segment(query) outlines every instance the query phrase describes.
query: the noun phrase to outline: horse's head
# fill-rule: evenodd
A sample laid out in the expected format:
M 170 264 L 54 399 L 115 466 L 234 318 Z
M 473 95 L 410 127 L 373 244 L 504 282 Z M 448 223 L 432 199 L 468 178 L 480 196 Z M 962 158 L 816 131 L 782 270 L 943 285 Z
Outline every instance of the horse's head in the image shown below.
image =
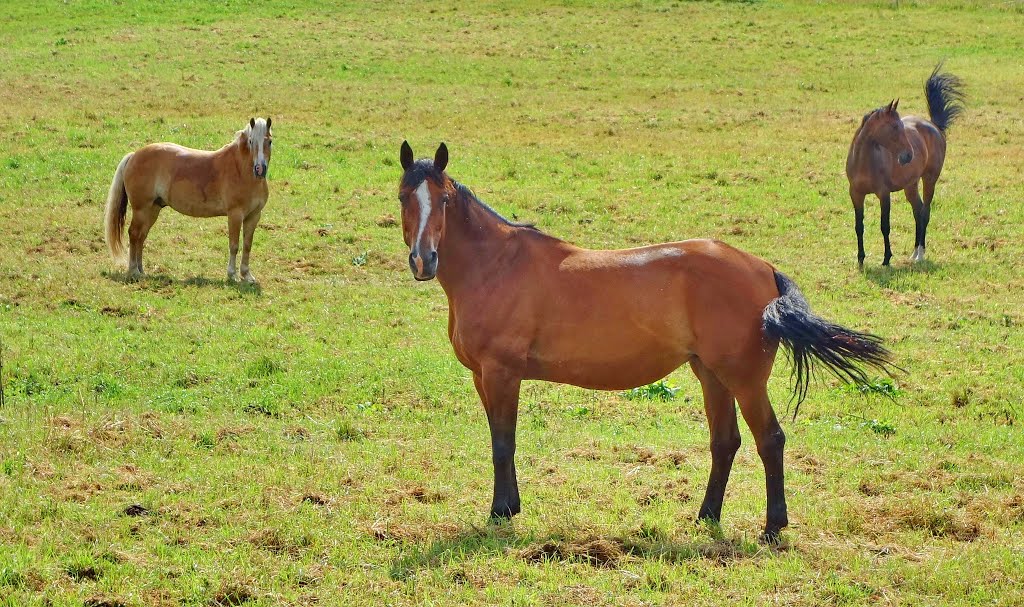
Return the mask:
M 895 99 L 888 106 L 875 110 L 864 118 L 862 128 L 870 139 L 893 154 L 897 159 L 900 165 L 907 165 L 913 158 L 913 149 L 897 110 L 899 99 Z
M 272 143 L 271 118 L 251 118 L 248 127 L 241 132 L 239 144 L 243 151 L 249 155 L 252 165 L 253 175 L 258 179 L 266 178 L 268 166 L 270 160 Z
M 409 264 L 415 280 L 423 281 L 435 278 L 438 266 L 438 246 L 444 232 L 446 207 L 455 196 L 455 184 L 444 172 L 448 159 L 448 151 L 444 143 L 440 144 L 432 161 L 426 159 L 414 160 L 414 154 L 408 142 L 403 142 L 400 155 L 401 164 L 404 170 L 399 191 L 402 218 L 403 236 L 406 244 L 410 247 Z

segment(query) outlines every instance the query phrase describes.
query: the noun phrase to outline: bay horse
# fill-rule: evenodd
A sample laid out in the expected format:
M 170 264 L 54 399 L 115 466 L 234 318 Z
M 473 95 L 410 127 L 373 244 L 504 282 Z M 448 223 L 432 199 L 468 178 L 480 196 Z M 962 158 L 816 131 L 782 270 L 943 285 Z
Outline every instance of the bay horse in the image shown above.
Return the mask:
M 915 116 L 900 117 L 898 110 L 899 98 L 865 115 L 849 148 L 846 166 L 850 194 L 855 212 L 855 227 L 858 243 L 858 264 L 862 269 L 865 257 L 863 234 L 864 199 L 869 194 L 875 194 L 880 202 L 880 227 L 884 241 L 883 266 L 889 265 L 892 254 L 890 246 L 890 193 L 902 190 L 912 207 L 916 229 L 914 250 L 910 262 L 925 261 L 926 235 L 935 185 L 943 168 L 946 149 L 946 132 L 955 119 L 964 111 L 962 83 L 957 76 L 940 72 L 940 62 L 924 85 L 930 120 Z M 923 181 L 923 200 L 918 189 L 919 181 Z
M 253 236 L 268 197 L 267 173 L 272 144 L 271 118 L 251 118 L 247 127 L 237 132 L 232 141 L 216 151 L 197 150 L 170 143 L 151 144 L 124 156 L 115 172 L 105 205 L 105 236 L 110 253 L 116 262 L 124 259 L 123 231 L 128 205 L 133 208 L 129 230 L 128 278 L 134 280 L 143 274 L 143 247 L 148 234 L 163 208 L 168 206 L 185 215 L 196 217 L 227 216 L 229 244 L 228 280 L 235 281 L 239 233 L 243 231 L 244 240 L 241 264 L 241 279 L 251 284 L 257 281 L 250 271 L 249 258 Z
M 437 278 L 448 299 L 448 334 L 456 356 L 471 372 L 489 423 L 494 474 L 491 517 L 508 518 L 521 511 L 514 459 L 518 404 L 522 380 L 541 380 L 604 390 L 621 390 L 649 384 L 688 362 L 701 383 L 710 433 L 711 473 L 698 518 L 719 521 L 726 484 L 740 441 L 735 402 L 752 433 L 766 474 L 767 512 L 763 540 L 774 542 L 788 522 L 783 477 L 783 449 L 786 438 L 769 401 L 767 383 L 779 343 L 789 350 L 793 365 L 794 397 L 804 399 L 815 361 L 844 380 L 863 383 L 868 380 L 859 362 L 889 373 L 891 355 L 876 336 L 847 329 L 814 315 L 795 283 L 767 262 L 716 240 L 691 240 L 623 250 L 588 250 L 547 235 L 530 225 L 510 222 L 447 175 L 448 149 L 442 142 L 433 159 L 416 160 L 407 141 L 399 154 L 404 172 L 399 187 L 404 242 L 409 246 L 408 264 L 416 281 Z

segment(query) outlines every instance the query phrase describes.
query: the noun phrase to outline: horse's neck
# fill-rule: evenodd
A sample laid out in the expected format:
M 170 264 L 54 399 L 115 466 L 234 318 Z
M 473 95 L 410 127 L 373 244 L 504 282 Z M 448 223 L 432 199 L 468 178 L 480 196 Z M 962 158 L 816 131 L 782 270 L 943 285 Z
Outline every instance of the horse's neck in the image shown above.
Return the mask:
M 214 152 L 215 155 L 225 159 L 236 166 L 243 178 L 247 175 L 254 179 L 252 175 L 249 157 L 245 148 L 241 146 L 239 141 L 242 131 L 239 131 L 234 139 Z
M 858 164 L 869 163 L 871 162 L 874 149 L 880 144 L 870 137 L 869 132 L 862 125 L 855 135 L 852 147 L 855 159 Z
M 474 288 L 481 278 L 493 274 L 489 266 L 501 263 L 504 251 L 511 245 L 516 236 L 516 231 L 522 229 L 506 224 L 464 192 L 458 190 L 451 207 L 446 214 L 444 235 L 438 246 L 439 263 L 437 277 L 442 286 L 449 294 L 464 287 Z

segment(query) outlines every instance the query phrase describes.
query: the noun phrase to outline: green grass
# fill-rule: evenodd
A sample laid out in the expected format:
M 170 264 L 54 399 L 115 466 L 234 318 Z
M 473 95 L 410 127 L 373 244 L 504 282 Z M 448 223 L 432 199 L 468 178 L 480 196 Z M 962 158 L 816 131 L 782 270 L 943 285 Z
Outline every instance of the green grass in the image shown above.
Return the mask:
M 1019 604 L 1024 601 L 1024 470 L 1023 207 L 1024 189 L 1020 2 L 690 2 L 380 5 L 279 2 L 79 2 L 8 3 L 0 20 L 0 312 L 5 406 L 0 412 L 0 605 L 504 605 Z M 471 379 L 446 341 L 447 302 L 438 284 L 411 280 L 397 216 L 398 148 L 404 138 L 422 155 L 444 140 L 451 151 L 450 173 L 503 213 L 595 249 L 711 235 L 768 259 L 796 280 L 818 312 L 846 325 L 884 335 L 907 374 L 860 394 L 826 377 L 815 383 L 796 420 L 785 418 L 790 526 L 780 550 L 755 543 L 764 515 L 764 475 L 745 427 L 720 527 L 694 524 L 710 463 L 700 388 L 686 367 L 667 378 L 680 394 L 667 402 L 537 383 L 523 385 L 517 462 L 524 510 L 510 525 L 487 524 L 491 479 L 488 431 Z M 259 289 L 225 284 L 226 222 L 163 213 L 147 241 L 147 279 L 131 285 L 108 259 L 102 239 L 101 206 L 122 154 L 154 140 L 217 148 L 253 115 L 273 116 L 276 145 L 270 170 L 271 196 L 252 253 Z M 863 113 L 898 96 L 906 113 L 924 113 L 923 81 L 940 58 L 968 84 L 969 110 L 953 129 L 932 215 L 927 264 L 911 268 L 912 222 L 909 204 L 893 204 L 894 267 L 882 269 L 876 200 L 868 199 L 866 271 L 859 273 L 844 168 L 846 148 Z M 769 387 L 781 417 L 788 409 L 789 372 L 781 357 Z

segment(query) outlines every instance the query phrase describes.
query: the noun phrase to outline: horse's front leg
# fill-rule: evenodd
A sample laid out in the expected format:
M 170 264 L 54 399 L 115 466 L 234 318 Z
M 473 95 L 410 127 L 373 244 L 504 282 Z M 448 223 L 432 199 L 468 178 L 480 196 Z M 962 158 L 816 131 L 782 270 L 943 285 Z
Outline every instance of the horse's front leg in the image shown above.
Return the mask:
M 253 236 L 261 215 L 261 209 L 251 213 L 245 217 L 243 224 L 243 246 L 241 264 L 240 268 L 242 280 L 248 283 L 256 283 L 256 278 L 250 273 L 249 262 L 249 258 L 252 245 Z
M 855 190 L 851 186 L 850 194 L 855 213 L 855 230 L 857 238 L 858 250 L 858 265 L 862 270 L 865 257 L 865 253 L 863 240 L 864 228 L 864 204 L 865 194 Z
M 491 433 L 492 456 L 494 472 L 494 490 L 490 516 L 494 518 L 509 518 L 520 512 L 520 500 L 514 464 L 515 440 L 519 394 L 522 377 L 503 368 L 484 369 L 480 374 L 474 374 L 475 385 L 485 408 Z
M 880 229 L 882 233 L 884 242 L 884 256 L 882 266 L 889 266 L 892 255 L 890 243 L 890 220 L 891 198 L 889 192 L 877 193 L 880 203 L 880 209 L 881 213 L 880 222 Z
M 236 260 L 239 244 L 239 236 L 243 220 L 243 212 L 239 209 L 230 209 L 228 213 L 229 260 L 227 267 L 227 277 L 229 281 L 234 281 L 236 276 Z

